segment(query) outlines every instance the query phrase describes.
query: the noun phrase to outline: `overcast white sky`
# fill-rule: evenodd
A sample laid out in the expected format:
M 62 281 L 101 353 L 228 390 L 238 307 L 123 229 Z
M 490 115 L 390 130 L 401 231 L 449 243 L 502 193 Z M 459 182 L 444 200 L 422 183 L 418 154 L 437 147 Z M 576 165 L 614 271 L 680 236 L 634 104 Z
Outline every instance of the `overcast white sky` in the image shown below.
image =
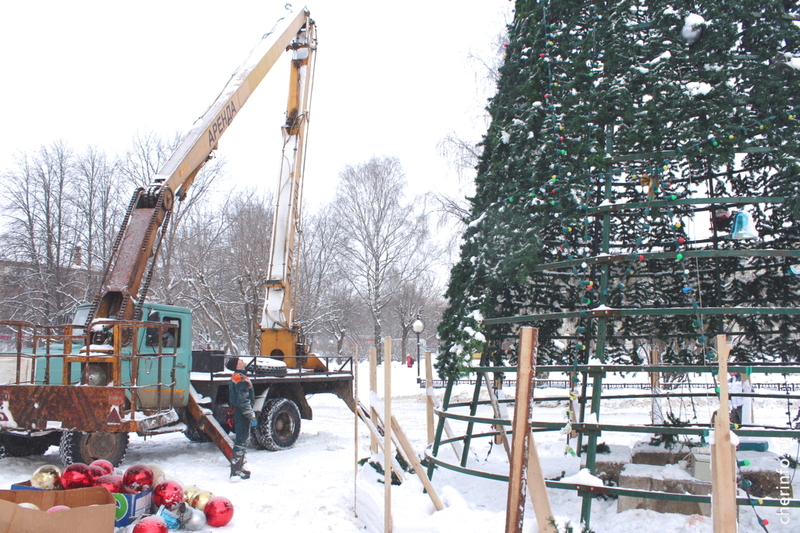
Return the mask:
M 139 0 L 135 1 L 57 0 L 4 3 L 0 13 L 0 67 L 4 82 L 0 87 L 0 99 L 5 105 L 0 133 L 0 172 L 12 166 L 15 152 L 32 150 L 61 138 L 79 153 L 92 144 L 111 154 L 123 152 L 137 133 L 155 132 L 170 138 L 174 132 L 185 133 L 210 104 L 253 47 L 284 12 L 284 1 Z M 437 152 L 436 143 L 450 131 L 478 140 L 487 127 L 481 117 L 486 102 L 485 83 L 477 63 L 468 59 L 470 52 L 489 57 L 495 36 L 505 31 L 513 5 L 509 0 L 346 0 L 313 0 L 293 3 L 295 11 L 307 5 L 318 26 L 319 47 L 310 127 L 305 193 L 311 203 L 323 202 L 333 194 L 337 176 L 346 164 L 359 164 L 373 155 L 396 155 L 403 165 L 414 192 L 455 189 L 457 179 Z M 226 158 L 233 182 L 273 190 L 279 168 L 280 138 L 288 85 L 288 56 L 273 69 L 222 138 L 218 155 Z

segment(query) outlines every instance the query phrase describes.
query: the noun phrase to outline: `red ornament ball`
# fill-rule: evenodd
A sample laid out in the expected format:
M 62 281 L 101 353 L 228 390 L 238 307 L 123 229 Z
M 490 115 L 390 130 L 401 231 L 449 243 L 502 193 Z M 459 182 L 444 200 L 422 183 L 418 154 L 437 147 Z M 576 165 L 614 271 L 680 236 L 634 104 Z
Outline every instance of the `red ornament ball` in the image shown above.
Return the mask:
M 93 480 L 94 480 L 106 474 L 105 470 L 101 467 L 97 465 L 93 465 L 91 463 L 88 467 Z
M 94 486 L 105 487 L 110 493 L 124 493 L 123 478 L 122 476 L 114 474 L 108 474 L 99 477 L 94 480 Z
M 64 468 L 62 472 L 60 479 L 61 484 L 64 489 L 70 489 L 91 487 L 94 480 L 88 465 L 81 463 L 74 463 Z
M 224 526 L 230 522 L 234 513 L 233 503 L 227 498 L 220 496 L 215 496 L 208 501 L 205 506 L 204 511 L 207 520 L 207 524 L 213 527 L 220 527 Z
M 178 507 L 178 506 L 183 500 L 185 495 L 182 486 L 174 481 L 168 480 L 160 483 L 154 488 L 153 495 L 153 502 L 156 507 L 164 506 L 171 511 Z
M 134 464 L 127 469 L 123 476 L 123 485 L 126 492 L 131 493 L 139 493 L 147 490 L 152 487 L 153 483 L 154 475 L 153 471 L 146 464 Z
M 89 466 L 97 466 L 103 469 L 104 474 L 114 474 L 115 470 L 113 464 L 105 459 L 99 459 L 91 462 Z
M 52 513 L 65 510 L 69 510 L 71 508 L 70 507 L 63 505 L 57 505 L 50 508 L 45 512 L 50 513 Z
M 168 533 L 169 530 L 165 520 L 162 517 L 155 515 L 142 518 L 133 528 L 132 533 Z

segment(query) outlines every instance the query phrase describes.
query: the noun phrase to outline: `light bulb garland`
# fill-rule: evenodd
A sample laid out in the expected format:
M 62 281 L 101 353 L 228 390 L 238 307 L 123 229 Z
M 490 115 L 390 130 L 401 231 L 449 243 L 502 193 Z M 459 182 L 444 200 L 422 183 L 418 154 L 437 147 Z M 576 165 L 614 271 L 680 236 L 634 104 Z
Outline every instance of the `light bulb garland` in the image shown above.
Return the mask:
M 556 239 L 555 253 L 571 261 L 596 255 L 590 230 L 593 225 L 588 219 L 598 219 L 598 215 L 584 213 L 600 205 L 594 195 L 604 187 L 607 172 L 645 188 L 640 193 L 615 192 L 616 181 L 607 196 L 612 202 L 614 195 L 623 194 L 628 198 L 640 195 L 647 205 L 642 211 L 644 217 L 633 224 L 635 231 L 626 235 L 632 239 L 610 244 L 614 247 L 630 248 L 630 259 L 615 270 L 619 275 L 602 291 L 597 290 L 597 283 L 589 279 L 594 273 L 584 265 L 571 267 L 576 283 L 574 308 L 595 306 L 609 295 L 623 293 L 635 285 L 634 279 L 646 277 L 651 265 L 649 254 L 661 250 L 674 250 L 677 298 L 690 304 L 696 311 L 692 326 L 704 351 L 707 340 L 699 304 L 700 287 L 693 284 L 691 272 L 685 265 L 685 251 L 694 245 L 686 233 L 685 216 L 693 211 L 683 206 L 655 207 L 654 202 L 671 202 L 691 196 L 692 178 L 679 178 L 674 169 L 687 164 L 690 169 L 696 155 L 736 151 L 738 146 L 758 147 L 774 125 L 783 120 L 794 120 L 800 106 L 788 106 L 782 114 L 769 114 L 757 119 L 736 117 L 737 124 L 720 125 L 694 140 L 661 140 L 660 146 L 673 147 L 670 158 L 646 164 L 627 162 L 630 158 L 614 159 L 603 147 L 596 135 L 573 135 L 564 119 L 562 104 L 574 89 L 576 79 L 582 76 L 593 78 L 604 71 L 603 56 L 595 51 L 596 27 L 585 33 L 582 26 L 590 26 L 591 12 L 596 12 L 595 5 L 582 13 L 577 22 L 571 20 L 569 25 L 548 19 L 548 6 L 546 2 L 542 7 L 540 51 L 530 54 L 531 60 L 538 63 L 543 72 L 546 89 L 542 94 L 541 153 L 551 160 L 549 178 L 544 184 L 533 186 L 523 197 L 507 197 L 508 204 L 523 201 L 533 206 L 547 206 L 546 213 L 559 221 L 560 235 Z M 607 161 L 580 177 L 572 175 L 573 163 L 584 153 L 598 154 Z M 581 124 L 602 135 L 602 129 L 590 119 L 596 114 L 593 110 L 587 123 Z M 582 341 L 573 344 L 580 353 L 587 348 Z M 572 42 L 570 46 L 561 48 L 568 36 Z M 566 211 L 573 204 L 578 213 Z M 661 266 L 664 261 L 658 260 L 651 266 Z M 579 57 L 589 57 L 587 61 L 575 61 Z M 592 137 L 581 144 L 582 137 Z M 572 79 L 565 78 L 572 71 Z

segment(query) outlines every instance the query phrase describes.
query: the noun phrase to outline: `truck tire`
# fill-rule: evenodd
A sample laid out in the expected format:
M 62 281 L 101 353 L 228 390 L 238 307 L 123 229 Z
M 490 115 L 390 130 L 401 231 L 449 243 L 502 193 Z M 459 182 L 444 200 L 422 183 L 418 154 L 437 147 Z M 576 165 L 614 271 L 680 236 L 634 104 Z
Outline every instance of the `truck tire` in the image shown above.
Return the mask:
M 184 434 L 190 441 L 198 443 L 206 443 L 212 441 L 211 437 L 202 430 L 196 427 L 188 427 L 184 432 Z
M 18 457 L 39 456 L 43 455 L 47 451 L 51 444 L 50 439 L 46 436 L 31 437 L 6 433 L 0 434 L 0 449 L 3 450 L 2 455 L 6 457 Z
M 66 466 L 75 463 L 89 464 L 98 459 L 104 459 L 112 463 L 116 468 L 122 461 L 126 452 L 129 439 L 128 433 L 89 432 L 66 431 L 62 435 L 59 449 L 59 453 L 62 463 Z
M 300 412 L 296 404 L 292 400 L 285 398 L 275 398 L 267 400 L 258 416 L 258 423 L 253 432 L 256 441 L 261 448 L 272 451 L 276 451 L 291 448 L 299 437 L 301 424 Z

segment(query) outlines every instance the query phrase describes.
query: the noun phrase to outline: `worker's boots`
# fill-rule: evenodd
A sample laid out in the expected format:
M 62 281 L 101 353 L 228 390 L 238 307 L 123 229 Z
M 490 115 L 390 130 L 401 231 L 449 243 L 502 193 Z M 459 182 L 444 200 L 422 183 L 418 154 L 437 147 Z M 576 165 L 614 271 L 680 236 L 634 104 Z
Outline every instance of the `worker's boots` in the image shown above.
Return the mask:
M 249 479 L 251 474 L 250 471 L 244 468 L 245 458 L 245 452 L 237 452 L 235 451 L 231 458 L 231 467 L 230 482 L 237 482 L 243 479 Z

